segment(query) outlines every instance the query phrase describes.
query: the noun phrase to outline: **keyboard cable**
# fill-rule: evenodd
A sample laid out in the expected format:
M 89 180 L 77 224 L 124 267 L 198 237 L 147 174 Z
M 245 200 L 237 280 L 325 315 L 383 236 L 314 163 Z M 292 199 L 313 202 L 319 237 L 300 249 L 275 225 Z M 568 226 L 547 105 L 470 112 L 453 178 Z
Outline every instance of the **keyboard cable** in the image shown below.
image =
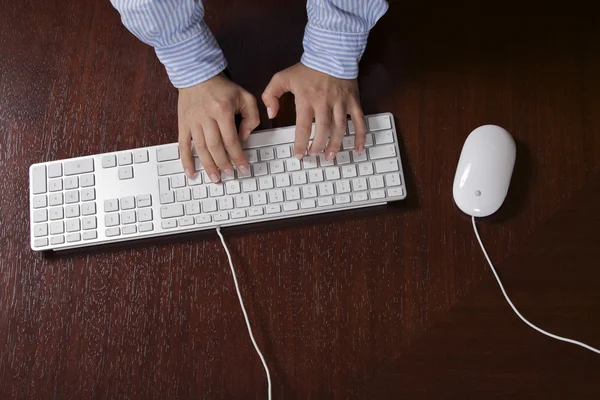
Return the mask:
M 227 255 L 233 278 L 236 290 L 240 304 L 245 320 L 248 332 L 255 349 L 261 360 L 266 374 L 268 386 L 268 399 L 271 400 L 272 396 L 272 387 L 270 373 L 268 367 L 264 358 L 255 340 L 241 294 L 236 276 L 235 270 L 229 250 L 227 245 L 221 232 L 220 227 L 217 226 L 216 231 L 221 240 L 221 242 Z
M 521 314 L 514 305 L 507 294 L 497 273 L 488 255 L 478 232 L 474 215 L 472 219 L 473 228 L 478 241 L 485 257 L 490 267 L 506 300 L 518 317 L 524 322 L 532 328 L 545 335 L 551 338 L 561 341 L 577 345 L 596 353 L 600 354 L 600 350 L 581 342 L 561 336 L 555 335 L 540 328 L 530 322 L 524 317 Z

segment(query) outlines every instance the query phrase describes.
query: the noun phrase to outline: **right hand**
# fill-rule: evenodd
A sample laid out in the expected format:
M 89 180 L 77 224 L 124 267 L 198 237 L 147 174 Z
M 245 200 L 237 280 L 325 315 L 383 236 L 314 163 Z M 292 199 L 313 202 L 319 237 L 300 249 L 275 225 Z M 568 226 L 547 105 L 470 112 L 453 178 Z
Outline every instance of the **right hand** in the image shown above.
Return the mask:
M 178 113 L 179 129 L 179 146 L 183 167 L 187 176 L 191 177 L 195 174 L 194 163 L 191 150 L 191 140 L 207 174 L 214 183 L 220 181 L 220 170 L 227 174 L 233 174 L 232 161 L 239 170 L 244 173 L 248 172 L 248 163 L 241 148 L 240 139 L 245 142 L 253 129 L 259 125 L 259 115 L 255 98 L 248 92 L 222 75 L 218 75 L 208 80 L 188 88 L 179 89 Z M 234 117 L 236 113 L 240 113 L 243 117 L 239 130 L 239 137 L 236 129 Z

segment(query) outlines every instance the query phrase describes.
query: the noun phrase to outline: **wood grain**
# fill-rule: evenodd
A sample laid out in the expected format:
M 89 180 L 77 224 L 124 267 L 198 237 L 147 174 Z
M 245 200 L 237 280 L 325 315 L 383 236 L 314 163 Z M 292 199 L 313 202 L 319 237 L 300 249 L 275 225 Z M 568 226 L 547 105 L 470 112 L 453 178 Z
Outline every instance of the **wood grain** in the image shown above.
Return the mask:
M 451 186 L 459 152 L 467 134 L 482 123 L 498 123 L 518 140 L 517 164 L 509 197 L 501 213 L 479 225 L 490 254 L 498 265 L 529 248 L 525 241 L 532 233 L 564 229 L 543 224 L 600 172 L 600 28 L 589 11 L 572 4 L 540 2 L 526 7 L 513 1 L 494 6 L 472 2 L 458 9 L 433 2 L 395 2 L 373 31 L 361 67 L 361 95 L 365 113 L 392 111 L 396 117 L 410 196 L 403 205 L 372 213 L 347 213 L 308 224 L 290 221 L 288 226 L 233 233 L 227 236 L 257 340 L 271 369 L 276 399 L 391 398 L 400 394 L 445 399 L 445 386 L 462 384 L 457 397 L 536 397 L 547 384 L 538 377 L 558 376 L 567 364 L 571 375 L 591 378 L 577 381 L 578 398 L 596 398 L 600 390 L 593 380 L 600 368 L 596 359 L 582 359 L 579 350 L 564 348 L 549 364 L 541 339 L 511 320 L 510 310 L 501 305 L 466 218 L 452 205 Z M 0 399 L 101 399 L 266 398 L 264 372 L 247 336 L 225 256 L 216 235 L 176 238 L 155 245 L 48 256 L 33 253 L 28 246 L 27 168 L 32 163 L 176 141 L 176 94 L 152 50 L 127 32 L 107 0 L 26 1 L 0 0 L 0 359 Z M 226 53 L 232 78 L 259 98 L 273 73 L 299 60 L 305 18 L 304 1 L 237 2 L 206 1 L 207 20 Z M 548 324 L 565 313 L 576 313 L 585 323 L 573 324 L 570 335 L 595 339 L 599 298 L 593 294 L 595 253 L 585 252 L 563 286 L 553 283 L 568 310 L 550 302 L 545 309 Z M 496 297 L 481 332 L 470 318 L 483 291 Z M 495 329 L 507 335 L 507 343 L 452 347 L 461 337 L 477 339 Z M 546 281 L 528 277 L 521 291 L 551 297 Z M 294 125 L 293 102 L 288 99 L 274 125 Z M 448 364 L 431 366 L 445 350 L 464 372 L 458 380 Z M 572 393 L 568 378 L 551 387 L 556 398 Z M 454 328 L 454 342 L 445 336 L 450 330 L 430 328 L 443 319 Z M 520 350 L 531 345 L 536 351 L 503 353 L 509 344 Z M 476 379 L 484 392 L 469 389 L 469 379 Z M 271 127 L 261 106 L 262 128 Z M 598 209 L 592 205 L 587 212 L 597 219 Z M 499 362 L 492 362 L 491 352 L 500 352 Z M 436 353 L 421 350 L 432 342 Z M 401 381 L 407 392 L 396 389 Z

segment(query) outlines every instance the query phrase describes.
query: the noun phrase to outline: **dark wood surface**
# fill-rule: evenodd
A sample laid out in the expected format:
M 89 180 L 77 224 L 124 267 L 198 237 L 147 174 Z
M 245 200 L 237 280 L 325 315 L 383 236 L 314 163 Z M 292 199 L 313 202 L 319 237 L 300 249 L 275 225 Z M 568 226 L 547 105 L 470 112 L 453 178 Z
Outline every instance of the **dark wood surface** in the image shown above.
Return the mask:
M 480 124 L 495 123 L 505 127 L 518 141 L 517 165 L 507 203 L 497 215 L 480 223 L 480 232 L 514 299 L 526 315 L 547 329 L 600 346 L 600 271 L 598 262 L 600 183 L 600 28 L 594 13 L 571 3 L 470 3 L 458 9 L 437 2 L 395 2 L 372 32 L 361 67 L 360 86 L 365 113 L 392 111 L 396 117 L 410 196 L 402 205 L 369 214 L 357 213 L 274 228 L 237 232 L 227 237 L 256 336 L 272 372 L 275 399 L 418 398 L 599 398 L 600 356 L 542 337 L 519 322 L 505 303 L 477 246 L 469 221 L 452 203 L 451 186 L 458 156 L 466 135 Z M 176 95 L 153 51 L 126 31 L 108 0 L 0 1 L 0 399 L 109 399 L 266 398 L 266 385 L 262 367 L 248 339 L 225 256 L 216 235 L 172 239 L 159 244 L 49 256 L 33 253 L 28 246 L 27 168 L 32 163 L 176 141 Z M 232 78 L 258 97 L 273 73 L 299 60 L 305 16 L 303 1 L 241 1 L 206 1 L 207 19 L 228 57 Z M 294 124 L 293 102 L 288 98 L 274 125 Z M 262 128 L 271 127 L 261 107 Z

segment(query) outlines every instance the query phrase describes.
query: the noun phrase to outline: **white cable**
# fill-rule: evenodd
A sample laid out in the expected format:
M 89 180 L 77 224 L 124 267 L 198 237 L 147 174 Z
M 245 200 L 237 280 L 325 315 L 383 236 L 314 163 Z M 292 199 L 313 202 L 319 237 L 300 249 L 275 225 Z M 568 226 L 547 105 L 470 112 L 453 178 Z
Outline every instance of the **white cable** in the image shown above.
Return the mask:
M 475 234 L 483 252 L 499 285 L 502 292 L 506 300 L 520 319 L 532 328 L 545 335 L 555 339 L 577 345 L 587 349 L 593 352 L 600 354 L 600 350 L 599 350 L 584 343 L 571 339 L 552 334 L 538 327 L 523 317 L 514 305 L 508 296 L 494 267 L 486 251 L 478 232 L 477 228 L 474 215 L 472 218 L 472 222 Z
M 262 354 L 255 340 L 244 304 L 242 298 L 239 287 L 234 268 L 230 253 L 226 243 L 222 234 L 221 235 L 220 227 L 217 227 L 216 229 L 226 253 L 228 258 L 234 282 L 236 290 L 239 300 L 240 304 L 245 320 L 250 337 L 255 349 L 259 356 L 262 362 L 264 369 L 266 373 L 268 385 L 268 399 L 271 400 L 272 396 L 272 389 L 270 373 L 268 367 Z

